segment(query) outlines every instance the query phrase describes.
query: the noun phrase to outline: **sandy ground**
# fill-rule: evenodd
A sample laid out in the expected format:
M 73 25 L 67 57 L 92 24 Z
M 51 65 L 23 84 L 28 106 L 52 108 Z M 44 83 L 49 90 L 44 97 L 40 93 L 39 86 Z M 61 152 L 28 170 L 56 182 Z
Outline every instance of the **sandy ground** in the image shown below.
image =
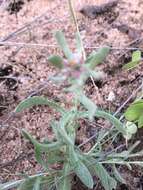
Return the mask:
M 7 40 L 13 43 L 21 43 L 44 44 L 48 47 L 37 46 L 31 47 L 24 47 L 20 45 L 0 47 L 0 77 L 6 76 L 6 72 L 8 72 L 9 79 L 1 79 L 0 84 L 0 121 L 4 122 L 19 102 L 38 89 L 49 77 L 58 72 L 48 64 L 47 57 L 54 53 L 61 53 L 56 44 L 53 34 L 55 30 L 63 30 L 72 48 L 74 49 L 74 38 L 75 28 L 70 17 L 67 0 L 33 0 L 28 2 L 26 1 L 17 15 L 9 13 L 6 9 L 8 4 L 0 8 L 0 40 L 4 39 L 12 33 L 22 27 L 26 25 L 37 17 L 42 16 L 23 30 Z M 120 0 L 117 6 L 110 13 L 99 16 L 93 20 L 79 13 L 79 10 L 84 6 L 91 4 L 99 5 L 108 1 L 102 0 L 78 0 L 74 2 L 77 15 L 79 27 L 84 44 L 86 48 L 87 55 L 94 49 L 103 45 L 111 45 L 113 49 L 104 64 L 98 67 L 105 72 L 105 78 L 101 81 L 95 82 L 96 88 L 90 80 L 87 82 L 86 91 L 89 97 L 99 106 L 104 109 L 114 112 L 124 103 L 129 96 L 142 82 L 143 65 L 129 72 L 123 70 L 122 66 L 130 60 L 132 51 L 123 49 L 126 47 L 143 47 L 143 43 L 136 44 L 132 44 L 133 41 L 142 37 L 143 31 L 143 12 L 143 4 L 142 0 L 131 1 L 129 0 Z M 31 174 L 41 169 L 34 160 L 32 146 L 21 137 L 20 130 L 25 128 L 40 140 L 52 135 L 49 125 L 51 119 L 51 115 L 56 117 L 56 113 L 46 107 L 39 107 L 24 112 L 6 122 L 6 126 L 0 127 L 0 181 L 5 182 L 10 179 L 14 179 L 16 173 L 25 172 Z M 66 105 L 71 96 L 64 96 L 61 88 L 50 82 L 47 82 L 47 86 L 42 92 L 37 93 L 60 102 L 64 105 Z M 115 95 L 115 100 L 109 103 L 107 99 L 112 91 Z M 87 139 L 86 130 L 82 129 L 86 133 L 81 136 L 80 141 L 82 142 Z M 123 31 L 121 25 L 127 25 L 129 32 Z M 17 78 L 17 82 L 13 77 Z M 131 101 L 136 97 L 134 96 Z

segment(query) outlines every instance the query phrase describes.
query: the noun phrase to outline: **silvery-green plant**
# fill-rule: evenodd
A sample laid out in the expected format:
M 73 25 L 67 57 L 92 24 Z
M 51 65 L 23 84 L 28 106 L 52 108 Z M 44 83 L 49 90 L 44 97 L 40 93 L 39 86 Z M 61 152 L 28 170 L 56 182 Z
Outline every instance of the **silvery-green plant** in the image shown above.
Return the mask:
M 74 53 L 71 51 L 65 38 L 64 34 L 60 31 L 59 31 L 55 33 L 55 37 L 60 47 L 64 54 L 65 58 L 62 57 L 58 55 L 53 55 L 48 58 L 48 61 L 52 64 L 59 69 L 59 75 L 55 77 L 53 77 L 53 80 L 57 81 L 57 77 L 60 81 L 60 79 L 65 80 L 69 83 L 70 87 L 65 91 L 69 91 L 73 93 L 75 97 L 75 99 L 86 107 L 90 113 L 90 118 L 91 120 L 96 110 L 96 106 L 92 103 L 92 101 L 86 97 L 83 91 L 84 85 L 86 81 L 89 77 L 91 77 L 96 80 L 102 78 L 104 74 L 100 71 L 96 69 L 97 65 L 103 62 L 103 61 L 109 53 L 110 49 L 109 47 L 103 47 L 96 52 L 93 51 L 87 58 L 86 61 L 83 55 L 82 46 L 82 45 L 79 34 L 77 32 L 76 37 L 76 49 Z M 65 76 L 65 78 L 61 77 L 59 76 Z
M 83 92 L 84 84 L 89 76 L 95 78 L 100 74 L 95 69 L 96 66 L 103 61 L 109 52 L 109 48 L 107 47 L 102 48 L 97 52 L 92 52 L 86 60 L 83 59 L 79 37 L 77 35 L 77 48 L 76 53 L 72 53 L 62 32 L 57 32 L 55 36 L 65 56 L 64 58 L 58 55 L 53 55 L 48 58 L 49 62 L 51 63 L 59 69 L 59 77 L 62 72 L 68 81 L 70 87 L 66 90 L 74 94 L 73 106 L 68 110 L 61 106 L 55 102 L 44 97 L 33 96 L 26 99 L 19 104 L 15 109 L 15 113 L 18 113 L 33 106 L 46 105 L 56 110 L 61 116 L 59 120 L 55 120 L 54 117 L 50 125 L 54 134 L 54 138 L 45 142 L 39 142 L 29 133 L 23 129 L 22 132 L 23 136 L 34 145 L 35 155 L 36 160 L 44 169 L 40 172 L 33 176 L 29 176 L 17 181 L 10 182 L 0 185 L 0 190 L 7 190 L 13 188 L 17 188 L 20 190 L 71 190 L 74 178 L 76 175 L 87 188 L 92 189 L 96 183 L 95 179 L 99 179 L 105 190 L 109 190 L 116 189 L 117 182 L 126 183 L 126 182 L 120 174 L 118 170 L 118 166 L 125 165 L 131 169 L 132 164 L 135 164 L 143 166 L 143 162 L 139 161 L 132 161 L 131 158 L 135 157 L 142 156 L 143 152 L 132 153 L 140 142 L 136 143 L 127 150 L 120 150 L 120 146 L 109 151 L 108 146 L 106 145 L 113 143 L 117 134 L 121 134 L 126 137 L 128 135 L 123 123 L 109 113 L 99 109 Z M 89 151 L 83 151 L 80 146 L 76 145 L 76 136 L 79 125 L 79 119 L 85 119 L 94 120 L 95 117 L 105 119 L 111 122 L 113 126 L 111 129 L 101 129 L 97 135 L 96 141 Z M 110 166 L 112 172 L 109 173 L 106 166 Z M 83 106 L 83 111 L 78 109 L 80 104 Z M 56 81 L 57 77 L 52 79 Z M 96 176 L 96 178 L 92 177 Z

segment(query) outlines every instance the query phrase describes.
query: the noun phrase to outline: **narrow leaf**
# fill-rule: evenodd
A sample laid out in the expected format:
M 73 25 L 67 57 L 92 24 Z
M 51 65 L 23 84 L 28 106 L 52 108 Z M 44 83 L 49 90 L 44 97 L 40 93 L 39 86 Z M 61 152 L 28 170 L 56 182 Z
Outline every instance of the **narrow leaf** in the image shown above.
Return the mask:
M 46 184 L 46 187 L 50 187 L 47 185 L 50 184 L 53 182 L 53 176 L 44 176 L 42 172 L 41 174 L 37 174 L 32 176 L 30 176 L 26 179 L 17 180 L 1 184 L 0 185 L 0 190 L 4 190 L 15 189 L 18 187 L 18 190 L 20 190 L 20 186 L 21 188 L 22 186 L 26 189 L 24 190 L 29 190 L 33 188 L 34 182 L 36 181 L 37 177 L 41 177 L 41 184 Z
M 93 183 L 94 185 L 93 179 L 87 167 L 80 161 L 78 161 L 77 165 L 74 170 L 76 174 L 85 186 L 86 186 L 91 189 L 93 188 Z
M 124 65 L 123 68 L 124 69 L 129 70 L 135 68 L 137 65 L 138 67 L 139 62 L 135 61 L 130 61 L 130 62 Z
M 47 105 L 52 108 L 55 109 L 60 112 L 63 113 L 66 111 L 58 105 L 58 104 L 53 101 L 48 100 L 47 98 L 36 96 L 32 97 L 31 97 L 24 100 L 16 107 L 15 112 L 17 113 L 23 111 L 25 109 L 30 108 L 34 106 L 43 105 Z
M 64 35 L 62 31 L 57 31 L 55 35 L 56 39 L 58 43 L 58 44 L 64 53 L 67 59 L 70 60 L 73 58 L 73 55 L 68 45 Z
M 92 120 L 94 115 L 95 115 L 97 108 L 97 106 L 86 96 L 81 92 L 80 94 L 79 92 L 78 99 L 83 106 L 88 110 L 88 116 L 90 120 Z
M 5 182 L 7 183 L 0 184 L 0 190 L 7 190 L 18 187 L 23 181 L 24 180 L 14 180 L 16 181 Z
M 32 142 L 35 147 L 36 147 L 41 151 L 45 151 L 45 152 L 53 150 L 55 150 L 59 149 L 59 148 L 62 144 L 59 142 L 55 142 L 47 144 L 44 144 L 40 143 L 30 135 L 27 131 L 23 130 L 22 129 L 22 133 L 25 138 Z
M 36 161 L 40 164 L 41 164 L 42 167 L 47 170 L 48 169 L 48 165 L 43 159 L 42 155 L 43 151 L 42 153 L 40 148 L 35 146 L 35 155 Z
M 103 61 L 109 53 L 110 49 L 109 47 L 103 47 L 101 48 L 96 52 L 91 53 L 91 54 L 87 59 L 86 63 L 88 67 L 88 68 L 93 69 L 99 64 L 103 62 Z
M 98 109 L 97 109 L 94 116 L 100 118 L 100 117 L 106 119 L 112 123 L 118 131 L 122 133 L 124 135 L 126 135 L 126 130 L 123 124 L 115 117 L 109 113 L 104 111 L 102 111 Z M 88 116 L 88 112 L 80 112 L 77 114 L 77 118 L 85 118 L 83 117 L 87 118 Z
M 74 171 L 79 178 L 86 187 L 87 185 L 87 187 L 92 189 L 93 187 L 93 179 L 88 169 L 85 164 L 81 161 L 78 155 L 75 151 L 73 147 L 69 147 L 69 156 L 71 165 Z
M 64 67 L 63 62 L 63 61 L 62 57 L 61 57 L 57 55 L 53 55 L 49 57 L 48 56 L 48 61 L 54 66 L 60 69 L 62 69 Z
M 95 114 L 96 117 L 100 117 L 108 120 L 109 121 L 115 126 L 117 130 L 123 134 L 126 134 L 126 131 L 123 124 L 115 117 L 112 115 L 110 113 L 98 110 L 97 110 Z
M 94 169 L 95 173 L 99 178 L 100 179 L 102 184 L 105 189 L 106 190 L 111 190 L 116 189 L 117 183 L 115 179 L 111 177 L 103 166 L 102 164 L 98 163 L 97 164 L 93 164 L 93 166 L 92 166 Z
M 138 50 L 134 52 L 133 51 L 132 57 L 132 61 L 140 61 L 141 59 L 141 52 L 142 51 Z
M 141 51 L 137 50 L 138 51 L 133 52 L 132 57 L 132 61 L 131 61 L 123 66 L 123 69 L 127 69 L 127 70 L 131 69 L 135 67 L 140 63 L 141 59 Z
M 113 170 L 115 178 L 120 182 L 123 184 L 126 184 L 126 181 L 125 180 L 118 171 L 114 163 L 113 168 Z
M 58 190 L 71 190 L 71 183 L 72 185 L 71 180 L 71 175 L 69 175 L 71 170 L 71 168 L 69 164 L 70 163 L 66 163 L 65 162 L 64 167 L 62 174 L 63 178 L 59 181 Z
M 58 130 L 58 131 L 61 136 L 62 140 L 68 145 L 74 145 L 71 138 L 70 139 L 70 135 L 69 137 L 65 129 L 60 127 L 56 129 Z
M 28 179 L 24 179 L 26 180 L 22 183 L 21 184 L 19 187 L 19 190 L 25 190 L 29 189 L 30 190 L 34 190 L 34 185 L 37 179 L 38 178 L 26 178 Z
M 33 185 L 33 190 L 40 190 L 40 186 L 41 178 L 38 177 L 35 182 L 34 187 Z

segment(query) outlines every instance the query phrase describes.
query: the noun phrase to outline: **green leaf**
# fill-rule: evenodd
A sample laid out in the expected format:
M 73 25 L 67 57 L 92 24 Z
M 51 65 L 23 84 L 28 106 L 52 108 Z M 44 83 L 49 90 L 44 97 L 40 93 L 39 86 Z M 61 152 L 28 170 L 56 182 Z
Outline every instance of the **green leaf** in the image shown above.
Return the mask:
M 100 118 L 100 117 L 108 120 L 109 121 L 114 125 L 116 129 L 124 135 L 126 135 L 126 130 L 124 126 L 120 121 L 120 120 L 115 117 L 109 113 L 104 111 L 102 111 L 98 109 L 97 109 L 94 116 Z M 77 117 L 78 118 L 87 118 L 88 116 L 88 112 L 78 112 Z
M 127 121 L 125 127 L 126 131 L 126 135 L 122 135 L 128 140 L 130 140 L 135 133 L 137 132 L 137 128 L 136 124 L 132 123 L 134 122 Z
M 46 184 L 46 188 L 49 188 L 49 185 L 53 183 L 53 178 L 52 174 L 51 176 L 44 176 L 44 175 L 42 172 L 41 174 L 37 174 L 32 176 L 29 176 L 29 177 L 25 179 L 17 180 L 1 184 L 0 185 L 0 190 L 8 190 L 14 188 L 12 189 L 16 189 L 17 186 L 18 188 L 18 190 L 21 190 L 20 188 L 24 188 L 22 190 L 33 190 L 33 188 L 37 178 L 40 178 L 40 182 L 41 186 Z M 40 190 L 43 190 L 42 186 Z
M 126 124 L 126 128 L 127 132 L 131 134 L 135 134 L 137 131 L 137 126 L 132 122 L 127 122 Z
M 68 136 L 69 139 L 70 137 L 70 141 L 74 143 L 71 144 L 74 144 L 76 136 L 75 131 L 75 125 L 74 127 L 75 123 L 75 120 L 77 112 L 78 111 L 71 109 L 73 110 L 66 112 L 68 113 L 63 114 L 63 115 L 59 123 L 61 129 L 62 127 L 66 132 Z
M 118 171 L 114 163 L 113 168 L 113 172 L 116 179 L 117 180 L 123 184 L 126 184 L 126 181 L 125 180 Z
M 141 128 L 143 127 L 143 112 L 142 115 L 140 115 L 138 122 L 138 127 Z
M 65 156 L 63 152 L 61 151 L 60 153 L 60 150 L 55 150 L 57 151 L 51 151 L 47 153 L 47 162 L 48 164 L 63 163 L 65 160 Z
M 68 111 L 68 112 L 63 114 L 61 120 L 60 118 L 59 124 L 56 128 L 56 130 L 54 126 L 53 125 L 54 129 L 54 130 L 59 140 L 59 136 L 61 140 L 62 139 L 63 142 L 69 145 L 74 145 L 74 139 L 75 141 L 74 134 L 73 132 L 71 136 L 71 128 L 74 126 L 71 126 L 73 123 L 75 119 L 76 113 L 74 110 L 70 110 L 72 111 Z
M 137 132 L 137 128 L 136 124 L 135 124 L 132 122 L 127 121 L 126 126 L 125 124 L 126 130 L 126 135 L 123 136 L 128 140 L 132 138 L 132 134 L 133 135 Z
M 58 188 L 58 190 L 71 190 L 71 183 L 72 185 L 71 180 L 72 180 L 71 175 L 69 175 L 71 171 L 71 167 L 70 167 L 69 163 L 65 163 L 64 166 L 62 174 L 63 178 L 59 181 Z
M 24 179 L 26 180 L 22 183 L 21 184 L 18 189 L 21 190 L 25 190 L 29 189 L 30 190 L 34 190 L 34 184 L 36 183 L 37 177 L 33 177 L 35 178 L 30 178 Z
M 53 108 L 58 111 L 62 113 L 63 113 L 66 111 L 56 103 L 53 101 L 48 100 L 47 98 L 36 96 L 32 97 L 31 97 L 24 100 L 16 107 L 15 112 L 17 113 L 23 111 L 25 109 L 30 108 L 34 106 L 43 105 L 47 105 L 52 108 Z
M 40 190 L 40 186 L 41 178 L 37 177 L 37 178 L 33 187 L 33 190 Z
M 127 109 L 125 113 L 125 118 L 129 121 L 133 121 L 138 120 L 141 115 L 142 115 L 143 111 L 143 100 L 138 100 L 140 101 L 137 101 L 131 104 Z
M 93 120 L 93 118 L 96 112 L 97 108 L 97 106 L 86 96 L 81 92 L 79 92 L 78 95 L 78 97 L 77 97 L 79 101 L 88 111 L 88 116 L 90 120 Z
M 93 180 L 93 179 L 87 167 L 80 161 L 78 161 L 77 168 L 76 166 L 74 170 L 76 174 L 77 175 L 84 185 L 91 189 L 93 188 L 93 183 L 94 185 Z
M 44 188 L 44 186 L 46 186 L 47 190 L 52 183 L 53 185 L 53 176 L 42 176 L 40 177 L 30 177 L 24 180 L 23 181 L 20 185 L 18 189 L 19 190 L 43 190 Z
M 95 173 L 99 178 L 100 179 L 102 184 L 105 189 L 106 190 L 111 190 L 116 189 L 117 183 L 115 179 L 111 177 L 103 166 L 102 164 L 98 163 L 97 164 L 93 164 L 92 167 L 93 168 L 94 168 Z
M 141 59 L 141 52 L 142 51 L 138 50 L 134 52 L 133 51 L 132 57 L 132 61 L 140 61 Z
M 76 174 L 85 186 L 86 186 L 91 189 L 93 188 L 93 179 L 88 169 L 85 165 L 80 159 L 78 156 L 78 155 L 75 151 L 73 147 L 69 147 L 69 155 L 71 166 Z
M 33 143 L 33 145 L 41 151 L 46 152 L 55 150 L 59 149 L 59 148 L 62 144 L 59 142 L 55 142 L 47 144 L 44 144 L 40 143 L 29 134 L 26 130 L 22 130 L 22 133 L 24 137 Z
M 61 57 L 57 55 L 53 55 L 49 57 L 48 56 L 48 61 L 54 66 L 60 69 L 63 69 L 64 65 L 63 66 L 63 61 L 62 57 Z
M 5 182 L 7 183 L 0 184 L 0 190 L 7 190 L 18 187 L 23 180 L 14 180 L 16 181 Z
M 109 53 L 110 49 L 109 47 L 104 47 L 100 48 L 97 52 L 92 52 L 88 58 L 87 57 L 86 63 L 87 67 L 91 69 L 93 69 L 99 64 L 103 62 L 103 61 Z
M 138 65 L 140 63 L 136 61 L 130 61 L 129 63 L 125 64 L 122 68 L 126 70 L 128 70 L 132 69 Z
M 69 110 L 69 111 L 62 115 L 62 117 L 60 121 L 60 124 L 61 128 L 65 128 L 68 124 L 73 122 L 75 118 L 76 114 L 76 111 L 74 110 Z
M 141 51 L 137 50 L 138 51 L 133 52 L 132 57 L 132 61 L 128 63 L 123 66 L 123 69 L 127 69 L 128 70 L 133 68 L 137 66 L 141 60 Z
M 35 155 L 36 161 L 40 164 L 41 164 L 42 167 L 47 170 L 48 169 L 48 165 L 43 159 L 42 153 L 44 153 L 40 151 L 42 150 L 40 148 L 35 146 Z
M 69 137 L 65 129 L 60 127 L 60 125 L 58 129 L 57 129 L 59 133 L 60 134 L 62 139 L 64 142 L 65 143 L 68 145 L 74 145 L 72 139 L 71 140 L 70 135 Z
M 64 35 L 62 31 L 58 31 L 55 33 L 55 37 L 60 47 L 64 53 L 67 59 L 70 60 L 73 58 L 73 55 L 68 45 Z
M 110 113 L 98 110 L 97 110 L 95 114 L 95 117 L 100 117 L 106 119 L 112 123 L 118 131 L 122 133 L 122 134 L 126 134 L 126 131 L 123 124 L 118 120 L 120 119 L 118 119 L 112 115 Z
M 52 121 L 50 126 L 51 126 L 56 138 L 58 141 L 62 141 L 61 136 L 58 131 L 59 124 L 60 123 L 56 121 Z
M 128 148 L 128 150 L 123 151 L 120 153 L 112 153 L 109 155 L 110 159 L 111 157 L 113 161 L 115 157 L 116 158 L 122 158 L 125 160 L 124 161 L 129 158 L 131 157 L 135 157 L 140 155 L 141 157 L 142 153 L 142 152 L 135 153 L 131 154 L 136 148 L 140 143 L 140 141 L 136 141 L 138 142 L 135 142 L 132 146 Z M 119 160 L 122 161 L 123 161 L 123 160 Z

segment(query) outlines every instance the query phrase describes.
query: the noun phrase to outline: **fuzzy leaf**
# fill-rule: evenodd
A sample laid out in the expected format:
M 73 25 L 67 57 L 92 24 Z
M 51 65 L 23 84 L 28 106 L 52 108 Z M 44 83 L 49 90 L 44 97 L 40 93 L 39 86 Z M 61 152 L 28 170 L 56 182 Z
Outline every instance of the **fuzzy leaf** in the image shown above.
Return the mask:
M 126 184 L 126 181 L 125 180 L 121 175 L 117 169 L 115 165 L 113 165 L 113 169 L 114 175 L 117 180 L 123 184 Z
M 48 100 L 47 98 L 36 96 L 32 97 L 31 97 L 24 100 L 16 107 L 15 112 L 17 113 L 23 111 L 25 109 L 30 108 L 34 106 L 43 105 L 47 105 L 52 108 L 53 108 L 62 113 L 63 113 L 66 111 L 58 105 L 58 104 L 53 101 Z
M 62 57 L 61 57 L 57 55 L 53 55 L 49 57 L 48 60 L 52 65 L 60 69 L 62 69 L 64 67 L 63 62 L 63 61 Z
M 17 180 L 1 184 L 0 185 L 0 190 L 5 190 L 16 189 L 17 186 L 18 188 L 18 190 L 33 190 L 33 188 L 37 178 L 40 178 L 41 189 L 39 190 L 43 190 L 43 187 L 42 186 L 46 185 L 46 188 L 49 188 L 49 184 L 52 184 L 53 182 L 53 176 L 45 176 L 41 173 L 42 174 L 38 174 L 33 176 L 29 176 L 29 177 L 25 179 Z
M 97 110 L 95 114 L 95 117 L 100 117 L 106 119 L 112 123 L 118 131 L 122 133 L 122 134 L 126 134 L 126 131 L 123 124 L 115 117 L 109 113 L 104 111 Z
M 58 44 L 64 53 L 67 59 L 70 60 L 73 58 L 73 55 L 68 45 L 64 35 L 62 31 L 58 31 L 55 33 L 55 37 L 58 43 Z
M 21 190 L 25 190 L 29 189 L 30 190 L 34 190 L 34 186 L 37 180 L 37 177 L 33 178 L 29 178 L 25 179 L 26 180 L 22 183 L 21 184 L 18 189 Z
M 70 135 L 69 137 L 65 129 L 60 127 L 57 129 L 61 137 L 65 144 L 66 143 L 68 145 L 74 145 L 72 139 L 71 140 Z
M 56 151 L 51 151 L 47 153 L 47 163 L 50 164 L 61 163 L 62 161 L 62 164 L 65 158 L 62 151 L 61 153 L 60 150 L 54 150 Z
M 137 132 L 137 127 L 134 123 L 130 122 L 128 122 L 127 121 L 126 126 L 127 133 L 134 134 Z
M 93 188 L 93 183 L 94 185 L 93 180 L 93 179 L 87 167 L 80 161 L 81 162 L 78 162 L 77 166 L 74 170 L 76 174 L 85 186 L 91 189 Z
M 40 190 L 40 186 L 41 178 L 38 177 L 35 182 L 34 187 L 33 185 L 33 190 Z
M 7 190 L 18 187 L 21 183 L 23 180 L 18 180 L 16 181 L 12 181 L 1 184 L 0 185 L 0 190 Z
M 78 155 L 75 151 L 73 147 L 69 147 L 69 156 L 71 165 L 74 171 L 79 178 L 85 186 L 86 186 L 91 189 L 93 188 L 93 179 L 88 169 L 85 165 L 80 159 L 78 156 Z
M 71 141 L 73 145 L 75 142 L 76 135 L 75 132 L 75 120 L 77 113 L 76 111 L 72 109 L 72 110 L 64 114 L 63 115 L 63 116 L 60 121 L 59 126 L 60 124 L 60 128 L 63 128 L 66 132 L 68 136 L 69 139 L 70 137 L 70 141 Z
M 106 119 L 112 123 L 118 131 L 122 133 L 124 135 L 126 135 L 126 130 L 124 126 L 119 120 L 120 119 L 118 119 L 109 113 L 101 110 L 97 109 L 94 116 L 98 118 L 101 118 L 99 117 Z M 77 118 L 87 118 L 88 116 L 88 112 L 80 112 L 77 114 Z
M 109 47 L 104 47 L 100 48 L 97 52 L 92 52 L 88 58 L 87 59 L 86 64 L 88 68 L 93 69 L 99 64 L 103 62 L 103 61 L 109 53 L 110 49 Z
M 103 166 L 102 164 L 98 163 L 97 164 L 93 164 L 92 166 L 94 169 L 95 173 L 99 178 L 100 179 L 102 184 L 105 189 L 106 190 L 111 190 L 116 189 L 117 183 L 115 179 L 111 177 Z
M 42 190 L 44 189 L 44 185 L 47 187 L 45 188 L 49 188 L 49 184 L 50 186 L 53 182 L 53 176 L 43 176 L 39 177 L 30 177 L 24 180 L 23 181 L 19 187 L 18 190 Z
M 40 148 L 35 146 L 35 155 L 36 161 L 40 164 L 41 164 L 42 167 L 47 170 L 48 168 L 48 164 L 43 160 L 42 153 L 44 152 L 41 152 Z
M 70 163 L 65 163 L 64 166 L 63 172 L 62 173 L 63 179 L 61 179 L 58 186 L 59 186 L 58 189 L 59 190 L 71 190 L 71 183 L 72 185 L 71 180 L 71 176 L 69 175 L 71 170 L 71 168 L 69 164 Z
M 62 141 L 61 136 L 58 131 L 59 123 L 55 121 L 52 121 L 51 124 L 51 126 L 56 138 L 58 141 Z
M 86 96 L 81 92 L 80 94 L 79 92 L 78 99 L 83 106 L 88 110 L 88 116 L 90 120 L 92 120 L 94 115 L 95 115 L 96 109 L 97 111 L 97 106 Z
M 126 135 L 123 136 L 128 140 L 132 138 L 132 134 L 133 135 L 137 132 L 137 128 L 136 124 L 135 124 L 132 122 L 130 122 L 128 121 L 125 126 L 126 128 Z
M 62 145 L 61 144 L 60 142 L 53 142 L 48 144 L 44 144 L 40 143 L 30 135 L 27 131 L 23 130 L 22 131 L 23 136 L 31 142 L 33 143 L 33 145 L 41 151 L 46 152 L 55 150 L 60 149 L 58 148 Z

